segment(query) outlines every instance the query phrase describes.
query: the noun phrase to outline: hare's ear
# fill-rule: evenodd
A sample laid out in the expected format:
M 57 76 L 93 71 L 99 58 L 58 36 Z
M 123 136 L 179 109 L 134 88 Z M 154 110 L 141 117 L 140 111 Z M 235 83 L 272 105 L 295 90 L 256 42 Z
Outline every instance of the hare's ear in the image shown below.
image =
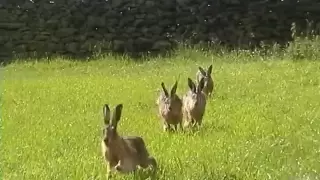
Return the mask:
M 114 127 L 115 128 L 116 128 L 118 123 L 120 120 L 123 107 L 123 104 L 118 104 L 115 108 L 113 113 L 112 120 L 112 124 Z
M 209 76 L 212 72 L 212 64 L 208 67 L 207 73 Z
M 203 76 L 206 76 L 206 72 L 203 68 L 199 66 L 198 68 L 200 72 Z
M 176 93 L 178 82 L 179 81 L 176 81 L 171 90 L 170 95 L 172 96 Z
M 105 125 L 108 125 L 110 122 L 110 109 L 108 104 L 106 104 L 103 106 L 103 110 L 104 120 Z
M 198 92 L 201 92 L 204 87 L 204 82 L 205 84 L 203 76 L 199 82 L 197 89 L 198 89 Z
M 162 82 L 161 84 L 163 91 L 164 92 L 166 97 L 170 96 L 169 95 L 169 94 L 166 88 L 165 87 L 164 83 Z
M 195 92 L 196 88 L 196 87 L 193 81 L 189 78 L 188 79 L 188 85 L 191 91 Z M 202 79 L 203 79 L 203 78 L 202 77 Z

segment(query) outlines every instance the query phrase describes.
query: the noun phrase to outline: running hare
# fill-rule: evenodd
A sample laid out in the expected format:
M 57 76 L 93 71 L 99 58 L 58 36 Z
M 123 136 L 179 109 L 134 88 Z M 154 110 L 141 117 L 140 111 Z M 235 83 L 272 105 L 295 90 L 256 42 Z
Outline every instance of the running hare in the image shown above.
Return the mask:
M 189 77 L 188 80 L 188 84 L 189 88 L 188 92 L 184 95 L 183 100 L 183 112 L 185 120 L 184 125 L 186 127 L 190 125 L 191 122 L 192 126 L 193 128 L 196 124 L 200 126 L 205 112 L 206 104 L 206 99 L 205 95 L 202 91 L 204 87 L 204 78 L 201 78 L 198 85 L 196 87 L 196 85 Z
M 113 114 L 111 115 L 109 106 L 106 103 L 103 107 L 104 120 L 103 137 L 101 144 L 103 156 L 107 164 L 108 168 L 108 177 L 112 176 L 111 175 L 111 171 L 117 171 L 121 173 L 126 173 L 131 172 L 136 170 L 138 166 L 145 168 L 152 166 L 154 170 L 157 168 L 157 163 L 155 159 L 148 154 L 144 140 L 140 137 L 136 136 L 125 136 L 121 137 L 118 133 L 117 129 L 117 125 L 120 119 L 123 106 L 122 104 L 118 104 L 115 108 Z
M 176 81 L 171 90 L 169 95 L 169 93 L 167 89 L 166 89 L 164 84 L 163 82 L 161 83 L 162 89 L 163 90 L 160 95 L 157 101 L 159 113 L 162 119 L 164 131 L 171 130 L 171 125 L 173 125 L 175 130 L 177 130 L 177 126 L 179 123 L 179 125 L 182 130 L 182 117 L 183 119 L 182 110 L 182 101 L 176 93 L 177 88 L 178 84 L 178 81 Z
M 204 77 L 204 86 L 203 91 L 206 96 L 211 96 L 213 91 L 214 85 L 213 79 L 211 75 L 212 73 L 212 65 L 210 65 L 206 71 L 201 67 L 199 65 L 198 69 L 198 72 L 196 74 L 197 83 L 199 83 L 202 77 L 203 79 Z

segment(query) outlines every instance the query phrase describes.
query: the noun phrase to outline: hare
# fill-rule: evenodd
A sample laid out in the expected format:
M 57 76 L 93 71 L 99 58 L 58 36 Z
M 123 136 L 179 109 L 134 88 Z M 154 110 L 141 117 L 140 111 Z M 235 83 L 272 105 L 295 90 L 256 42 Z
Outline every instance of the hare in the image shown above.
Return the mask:
M 180 127 L 182 130 L 182 117 L 183 119 L 182 110 L 182 101 L 176 93 L 177 87 L 178 85 L 178 81 L 176 81 L 172 88 L 170 92 L 170 95 L 169 93 L 165 86 L 163 82 L 161 83 L 162 89 L 162 91 L 157 101 L 159 113 L 163 123 L 163 130 L 166 131 L 168 130 L 172 130 L 171 125 L 175 126 L 174 127 L 174 131 L 178 129 L 178 123 Z
M 111 115 L 109 106 L 106 103 L 103 107 L 104 121 L 103 136 L 101 144 L 103 156 L 107 164 L 108 168 L 108 177 L 111 177 L 111 173 L 116 171 L 122 173 L 128 173 L 136 170 L 138 166 L 145 168 L 152 166 L 155 171 L 157 167 L 157 163 L 154 157 L 150 156 L 148 152 L 144 141 L 141 137 L 135 136 L 119 136 L 117 129 L 117 125 L 120 119 L 122 111 L 123 105 L 119 103 L 115 108 L 113 114 Z
M 206 71 L 201 67 L 199 65 L 198 70 L 198 72 L 196 74 L 197 83 L 199 83 L 202 77 L 203 79 L 204 77 L 204 86 L 203 91 L 206 96 L 206 97 L 211 96 L 213 91 L 214 85 L 213 79 L 211 75 L 212 73 L 212 65 L 210 65 Z
M 205 95 L 202 90 L 203 90 L 204 86 L 204 78 L 201 78 L 198 85 L 196 86 L 194 82 L 189 78 L 188 79 L 188 84 L 189 88 L 188 92 L 184 95 L 183 100 L 183 112 L 185 120 L 184 124 L 184 128 L 190 125 L 191 122 L 193 128 L 196 124 L 197 125 L 201 126 L 206 107 L 206 99 Z

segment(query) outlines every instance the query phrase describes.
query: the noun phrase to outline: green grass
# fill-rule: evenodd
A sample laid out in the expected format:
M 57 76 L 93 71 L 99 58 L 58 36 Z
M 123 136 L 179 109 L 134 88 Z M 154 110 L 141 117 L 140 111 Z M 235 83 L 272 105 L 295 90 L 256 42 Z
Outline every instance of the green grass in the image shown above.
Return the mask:
M 258 57 L 250 58 L 245 56 L 227 55 L 220 57 L 210 54 L 187 52 L 171 59 L 158 59 L 147 62 L 134 63 L 127 61 L 120 61 L 112 56 L 89 62 L 74 62 L 56 59 L 50 63 L 44 62 L 29 62 L 15 63 L 1 69 L 3 77 L 1 103 L 1 167 L 3 179 L 7 180 L 12 179 L 105 179 L 106 169 L 105 163 L 101 155 L 100 144 L 103 123 L 102 116 L 102 104 L 109 103 L 113 109 L 116 104 L 123 103 L 124 107 L 118 130 L 123 135 L 136 135 L 143 136 L 150 152 L 157 160 L 160 168 L 156 177 L 160 179 L 198 180 L 213 179 L 234 179 L 243 180 L 286 179 L 303 177 L 320 178 L 320 115 L 320 62 L 303 60 L 295 61 L 273 57 L 260 62 Z M 178 90 L 180 96 L 187 91 L 187 76 L 194 79 L 198 65 L 207 66 L 212 63 L 217 95 L 208 103 L 203 125 L 199 132 L 179 133 L 164 133 L 158 117 L 155 103 L 162 80 L 168 86 L 172 86 L 176 78 L 181 74 Z M 117 175 L 115 179 L 142 179 L 147 177 L 147 172 L 140 172 L 135 175 Z

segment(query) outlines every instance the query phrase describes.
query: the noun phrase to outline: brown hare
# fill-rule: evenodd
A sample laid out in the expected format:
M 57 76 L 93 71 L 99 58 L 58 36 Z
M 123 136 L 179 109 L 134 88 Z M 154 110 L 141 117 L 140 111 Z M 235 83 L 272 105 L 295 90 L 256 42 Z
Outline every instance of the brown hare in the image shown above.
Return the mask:
M 182 110 L 182 101 L 178 95 L 176 93 L 177 88 L 178 84 L 178 81 L 176 81 L 171 90 L 170 93 L 168 91 L 165 86 L 163 82 L 161 83 L 162 89 L 162 91 L 157 101 L 159 113 L 160 116 L 163 124 L 163 127 L 164 131 L 171 130 L 172 130 L 171 125 L 173 125 L 175 131 L 178 127 L 178 123 L 180 127 L 182 130 L 182 117 L 183 119 Z
M 196 124 L 200 126 L 202 124 L 202 120 L 205 112 L 206 106 L 206 99 L 205 95 L 202 90 L 203 90 L 204 86 L 204 78 L 201 78 L 198 85 L 196 87 L 196 85 L 189 77 L 188 80 L 188 85 L 189 89 L 187 93 L 184 95 L 183 100 L 183 112 L 185 121 L 184 123 L 184 127 L 188 127 L 191 124 L 193 128 Z
M 119 136 L 117 129 L 117 125 L 120 119 L 122 111 L 123 105 L 119 103 L 115 108 L 113 114 L 111 115 L 109 106 L 106 103 L 103 107 L 104 121 L 103 138 L 101 143 L 103 156 L 107 164 L 108 168 L 108 177 L 110 177 L 112 172 L 128 173 L 136 170 L 138 166 L 145 168 L 152 166 L 155 171 L 157 167 L 157 163 L 154 157 L 150 156 L 148 152 L 144 141 L 141 137 L 135 136 Z
M 212 65 L 210 65 L 207 70 L 205 70 L 201 67 L 199 65 L 198 70 L 198 72 L 196 74 L 197 83 L 199 83 L 202 77 L 203 79 L 204 77 L 204 86 L 203 90 L 204 94 L 208 97 L 208 96 L 210 97 L 212 95 L 214 87 L 214 84 L 212 76 L 211 77 L 212 71 Z

